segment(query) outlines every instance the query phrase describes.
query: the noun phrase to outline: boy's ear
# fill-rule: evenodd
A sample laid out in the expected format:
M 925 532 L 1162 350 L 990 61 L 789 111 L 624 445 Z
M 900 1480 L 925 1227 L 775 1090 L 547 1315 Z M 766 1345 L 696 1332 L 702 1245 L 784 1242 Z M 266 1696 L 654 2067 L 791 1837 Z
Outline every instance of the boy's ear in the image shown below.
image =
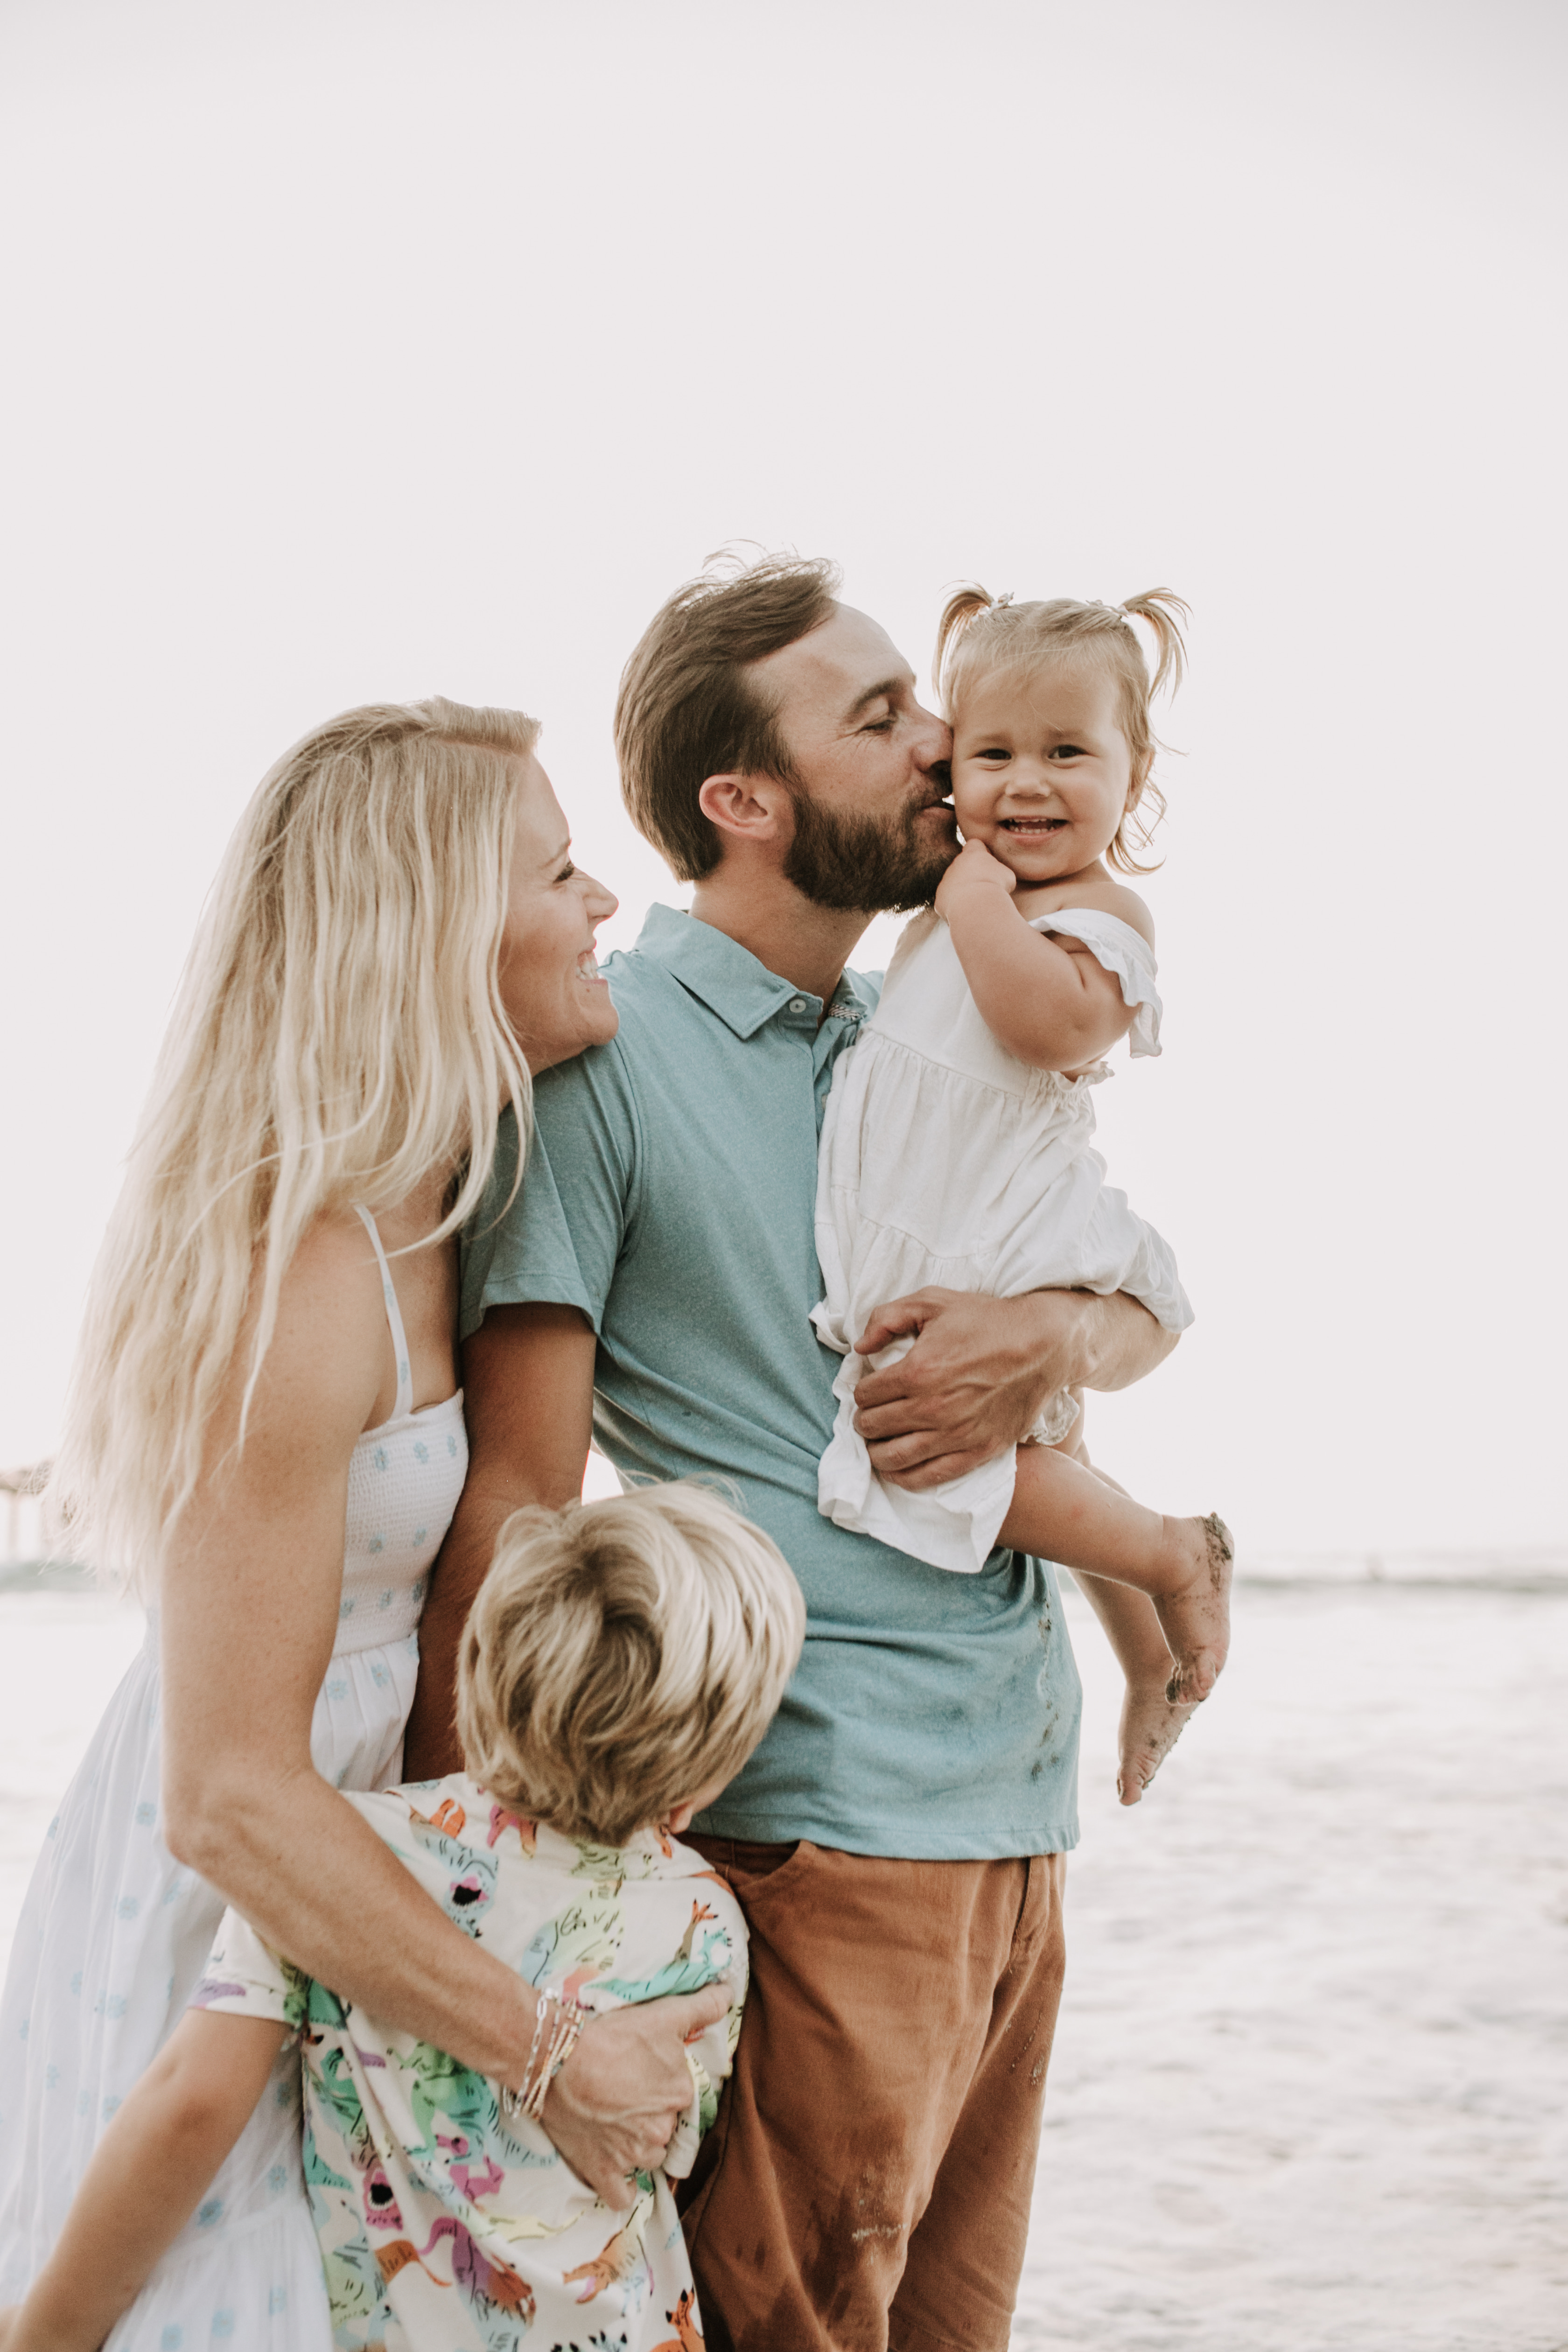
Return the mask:
M 693 1818 L 696 1808 L 692 1802 L 684 1802 L 672 1807 L 664 1824 L 672 1836 L 680 1836 L 689 1825 Z

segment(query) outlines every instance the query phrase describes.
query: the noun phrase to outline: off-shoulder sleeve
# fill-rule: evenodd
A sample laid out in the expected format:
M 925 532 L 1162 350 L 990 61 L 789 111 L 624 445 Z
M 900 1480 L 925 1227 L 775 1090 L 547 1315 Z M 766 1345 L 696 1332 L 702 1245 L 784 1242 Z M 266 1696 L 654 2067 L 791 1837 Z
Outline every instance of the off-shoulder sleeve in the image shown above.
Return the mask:
M 1031 926 L 1047 935 L 1064 935 L 1079 940 L 1120 982 L 1124 1003 L 1136 1009 L 1129 1040 L 1132 1056 L 1158 1056 L 1163 1051 L 1158 1038 L 1163 1008 L 1155 983 L 1157 967 L 1152 950 L 1138 931 L 1118 918 L 1096 908 L 1067 907 L 1032 919 Z

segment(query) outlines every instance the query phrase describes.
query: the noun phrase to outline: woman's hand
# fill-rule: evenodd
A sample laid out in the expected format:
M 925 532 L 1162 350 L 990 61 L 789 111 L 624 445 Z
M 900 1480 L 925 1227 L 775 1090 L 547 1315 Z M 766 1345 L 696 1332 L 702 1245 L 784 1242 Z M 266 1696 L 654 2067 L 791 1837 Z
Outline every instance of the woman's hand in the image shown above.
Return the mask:
M 681 2113 L 690 2105 L 694 2088 L 684 2045 L 725 2014 L 734 1995 L 722 1979 L 695 1994 L 670 1996 L 622 2008 L 590 2020 L 552 2082 L 543 2107 L 542 2128 L 575 2172 L 612 2209 L 626 2210 L 636 2200 L 630 2174 L 660 2165 Z
M 947 868 L 935 894 L 934 904 L 937 913 L 951 923 L 955 907 L 1011 896 L 1017 887 L 1017 877 L 977 838 L 968 840 L 958 856 Z

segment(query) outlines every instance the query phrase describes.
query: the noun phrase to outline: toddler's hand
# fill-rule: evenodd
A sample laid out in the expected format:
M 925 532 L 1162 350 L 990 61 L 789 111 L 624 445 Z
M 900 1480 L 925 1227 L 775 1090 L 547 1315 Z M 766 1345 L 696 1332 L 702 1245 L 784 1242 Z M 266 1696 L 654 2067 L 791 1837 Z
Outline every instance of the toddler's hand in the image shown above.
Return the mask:
M 948 866 L 935 895 L 934 905 L 937 912 L 949 920 L 955 904 L 982 893 L 1009 895 L 1016 889 L 1018 880 L 1013 870 L 994 856 L 978 838 L 967 840 L 958 857 Z

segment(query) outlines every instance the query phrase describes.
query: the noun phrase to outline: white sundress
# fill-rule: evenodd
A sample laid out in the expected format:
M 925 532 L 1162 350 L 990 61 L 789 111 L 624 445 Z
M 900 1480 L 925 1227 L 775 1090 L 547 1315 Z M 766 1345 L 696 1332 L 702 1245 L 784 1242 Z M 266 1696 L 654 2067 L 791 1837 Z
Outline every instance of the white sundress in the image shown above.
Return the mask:
M 877 1307 L 929 1285 L 1005 1297 L 1054 1286 L 1130 1292 L 1175 1332 L 1194 1319 L 1168 1245 L 1105 1181 L 1105 1162 L 1091 1147 L 1095 1125 L 1090 1089 L 1111 1073 L 1103 1064 L 1075 1078 L 1035 1068 L 1012 1055 L 989 1030 L 973 1001 L 944 919 L 926 908 L 901 932 L 877 1012 L 836 1069 L 819 1147 L 816 1241 L 825 1294 L 812 1318 L 823 1340 L 846 1357 L 834 1385 L 839 1402 L 833 1436 L 819 1466 L 819 1509 L 837 1523 L 943 1569 L 968 1573 L 983 1569 L 1011 1502 L 1016 1467 L 1011 1452 L 931 1492 L 917 1495 L 882 1484 L 853 1424 L 853 1389 L 867 1371 L 898 1361 L 913 1341 L 900 1339 L 868 1362 L 852 1350 Z M 1133 928 L 1100 910 L 1077 907 L 1034 919 L 1031 928 L 1079 940 L 1119 981 L 1125 1004 L 1136 1008 L 1130 1041 L 1132 1055 L 1158 1055 L 1160 1009 L 1152 950 Z M 1079 1408 L 1065 1391 L 1049 1404 L 1030 1436 L 1054 1444 L 1070 1430 Z
M 226 1900 L 169 1853 L 161 1835 L 158 1615 L 152 1610 L 143 1647 L 113 1696 L 48 1833 L 26 1896 L 0 2005 L 0 2306 L 20 2300 L 51 2249 L 103 2127 L 177 2023 L 204 1973 Z M 415 1412 L 405 1330 L 378 1233 L 362 1208 L 380 1266 L 399 1381 L 393 1417 L 360 1438 L 350 1465 L 339 1636 L 315 1708 L 310 1748 L 316 1769 L 336 1787 L 371 1792 L 397 1780 L 418 1664 L 417 1629 L 430 1569 L 455 1509 L 468 1465 L 461 1393 Z M 331 2336 L 319 2251 L 306 2197 L 301 2161 L 299 2052 L 282 2052 L 266 2094 L 201 2205 L 106 2343 L 106 2352 L 331 2352 Z M 234 1706 L 245 1705 L 244 1660 L 235 1661 Z

